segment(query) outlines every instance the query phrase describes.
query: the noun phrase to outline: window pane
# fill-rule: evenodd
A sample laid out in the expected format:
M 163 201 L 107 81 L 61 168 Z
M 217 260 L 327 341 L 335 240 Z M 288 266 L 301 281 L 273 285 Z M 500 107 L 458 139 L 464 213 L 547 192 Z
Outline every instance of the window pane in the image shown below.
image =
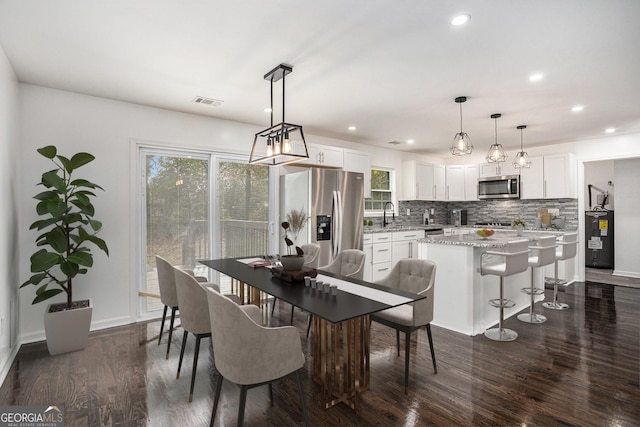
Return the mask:
M 385 190 L 390 190 L 390 171 L 384 171 L 380 170 L 372 169 L 371 174 L 371 183 L 372 189 Z

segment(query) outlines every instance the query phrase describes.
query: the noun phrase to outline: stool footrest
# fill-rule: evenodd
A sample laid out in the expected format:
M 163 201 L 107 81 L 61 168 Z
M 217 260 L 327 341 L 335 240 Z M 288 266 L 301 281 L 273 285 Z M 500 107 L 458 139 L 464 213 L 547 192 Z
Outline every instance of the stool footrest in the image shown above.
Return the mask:
M 535 288 L 533 290 L 530 288 L 521 288 L 521 292 L 522 292 L 528 295 L 541 295 L 545 293 L 545 289 Z
M 489 304 L 494 307 L 499 308 L 510 308 L 515 306 L 515 302 L 511 300 L 507 299 L 501 299 L 497 298 L 499 299 L 493 299 L 489 300 Z

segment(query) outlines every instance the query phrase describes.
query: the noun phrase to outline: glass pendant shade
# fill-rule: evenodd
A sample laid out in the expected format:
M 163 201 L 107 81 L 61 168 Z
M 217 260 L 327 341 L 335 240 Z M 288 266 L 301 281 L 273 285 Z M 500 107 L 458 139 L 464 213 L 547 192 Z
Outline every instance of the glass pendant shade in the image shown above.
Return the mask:
M 308 152 L 302 126 L 285 122 L 285 76 L 292 71 L 292 67 L 284 64 L 280 64 L 264 76 L 265 80 L 270 80 L 271 84 L 271 126 L 255 134 L 249 162 L 251 164 L 259 164 L 271 166 L 285 165 L 302 160 L 308 159 Z M 282 122 L 275 125 L 273 123 L 273 83 L 281 79 L 283 80 L 282 94 Z
M 499 163 L 507 161 L 508 156 L 505 152 L 501 144 L 498 143 L 497 132 L 497 118 L 501 118 L 501 114 L 492 114 L 490 118 L 493 118 L 495 122 L 495 143 L 490 146 L 489 151 L 486 157 L 487 162 L 492 163 Z
M 467 101 L 467 97 L 455 97 L 455 102 L 459 103 L 460 107 L 460 132 L 455 135 L 451 144 L 450 151 L 452 155 L 467 155 L 472 153 L 474 147 L 468 134 L 462 130 L 462 103 Z
M 520 130 L 521 136 L 521 151 L 516 154 L 513 164 L 513 167 L 518 169 L 525 168 L 530 168 L 531 162 L 528 157 L 528 155 L 523 149 L 523 131 L 526 127 L 526 125 L 520 125 L 516 128 Z

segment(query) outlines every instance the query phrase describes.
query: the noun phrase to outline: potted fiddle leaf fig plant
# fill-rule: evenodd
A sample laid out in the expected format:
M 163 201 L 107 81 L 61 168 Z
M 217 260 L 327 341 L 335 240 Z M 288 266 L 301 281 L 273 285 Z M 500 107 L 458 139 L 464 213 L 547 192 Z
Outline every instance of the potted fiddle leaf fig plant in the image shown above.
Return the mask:
M 92 246 L 109 255 L 108 248 L 104 240 L 96 236 L 102 227 L 102 223 L 94 219 L 95 210 L 91 200 L 96 196 L 95 190 L 104 190 L 98 185 L 74 175 L 77 169 L 93 161 L 95 157 L 88 153 L 82 152 L 75 154 L 70 158 L 58 154 L 56 146 L 47 146 L 36 150 L 43 156 L 51 160 L 56 168 L 43 172 L 39 186 L 43 186 L 45 190 L 34 196 L 37 201 L 36 212 L 40 218 L 31 225 L 29 229 L 36 229 L 40 233 L 35 242 L 39 249 L 30 258 L 31 277 L 20 287 L 33 286 L 37 287 L 32 304 L 36 304 L 66 292 L 66 302 L 49 304 L 45 313 L 45 333 L 50 354 L 54 355 L 82 349 L 86 345 L 91 321 L 92 309 L 91 299 L 75 301 L 72 294 L 77 276 L 86 274 L 93 265 Z

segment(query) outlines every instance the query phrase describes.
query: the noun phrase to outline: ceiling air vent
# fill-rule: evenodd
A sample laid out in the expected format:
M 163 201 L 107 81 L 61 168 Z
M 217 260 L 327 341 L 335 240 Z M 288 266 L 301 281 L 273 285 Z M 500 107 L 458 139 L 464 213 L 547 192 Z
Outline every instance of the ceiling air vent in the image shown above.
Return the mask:
M 195 98 L 194 97 L 193 102 L 201 104 L 213 106 L 213 107 L 217 107 L 221 105 L 225 101 L 214 99 L 199 96 Z

